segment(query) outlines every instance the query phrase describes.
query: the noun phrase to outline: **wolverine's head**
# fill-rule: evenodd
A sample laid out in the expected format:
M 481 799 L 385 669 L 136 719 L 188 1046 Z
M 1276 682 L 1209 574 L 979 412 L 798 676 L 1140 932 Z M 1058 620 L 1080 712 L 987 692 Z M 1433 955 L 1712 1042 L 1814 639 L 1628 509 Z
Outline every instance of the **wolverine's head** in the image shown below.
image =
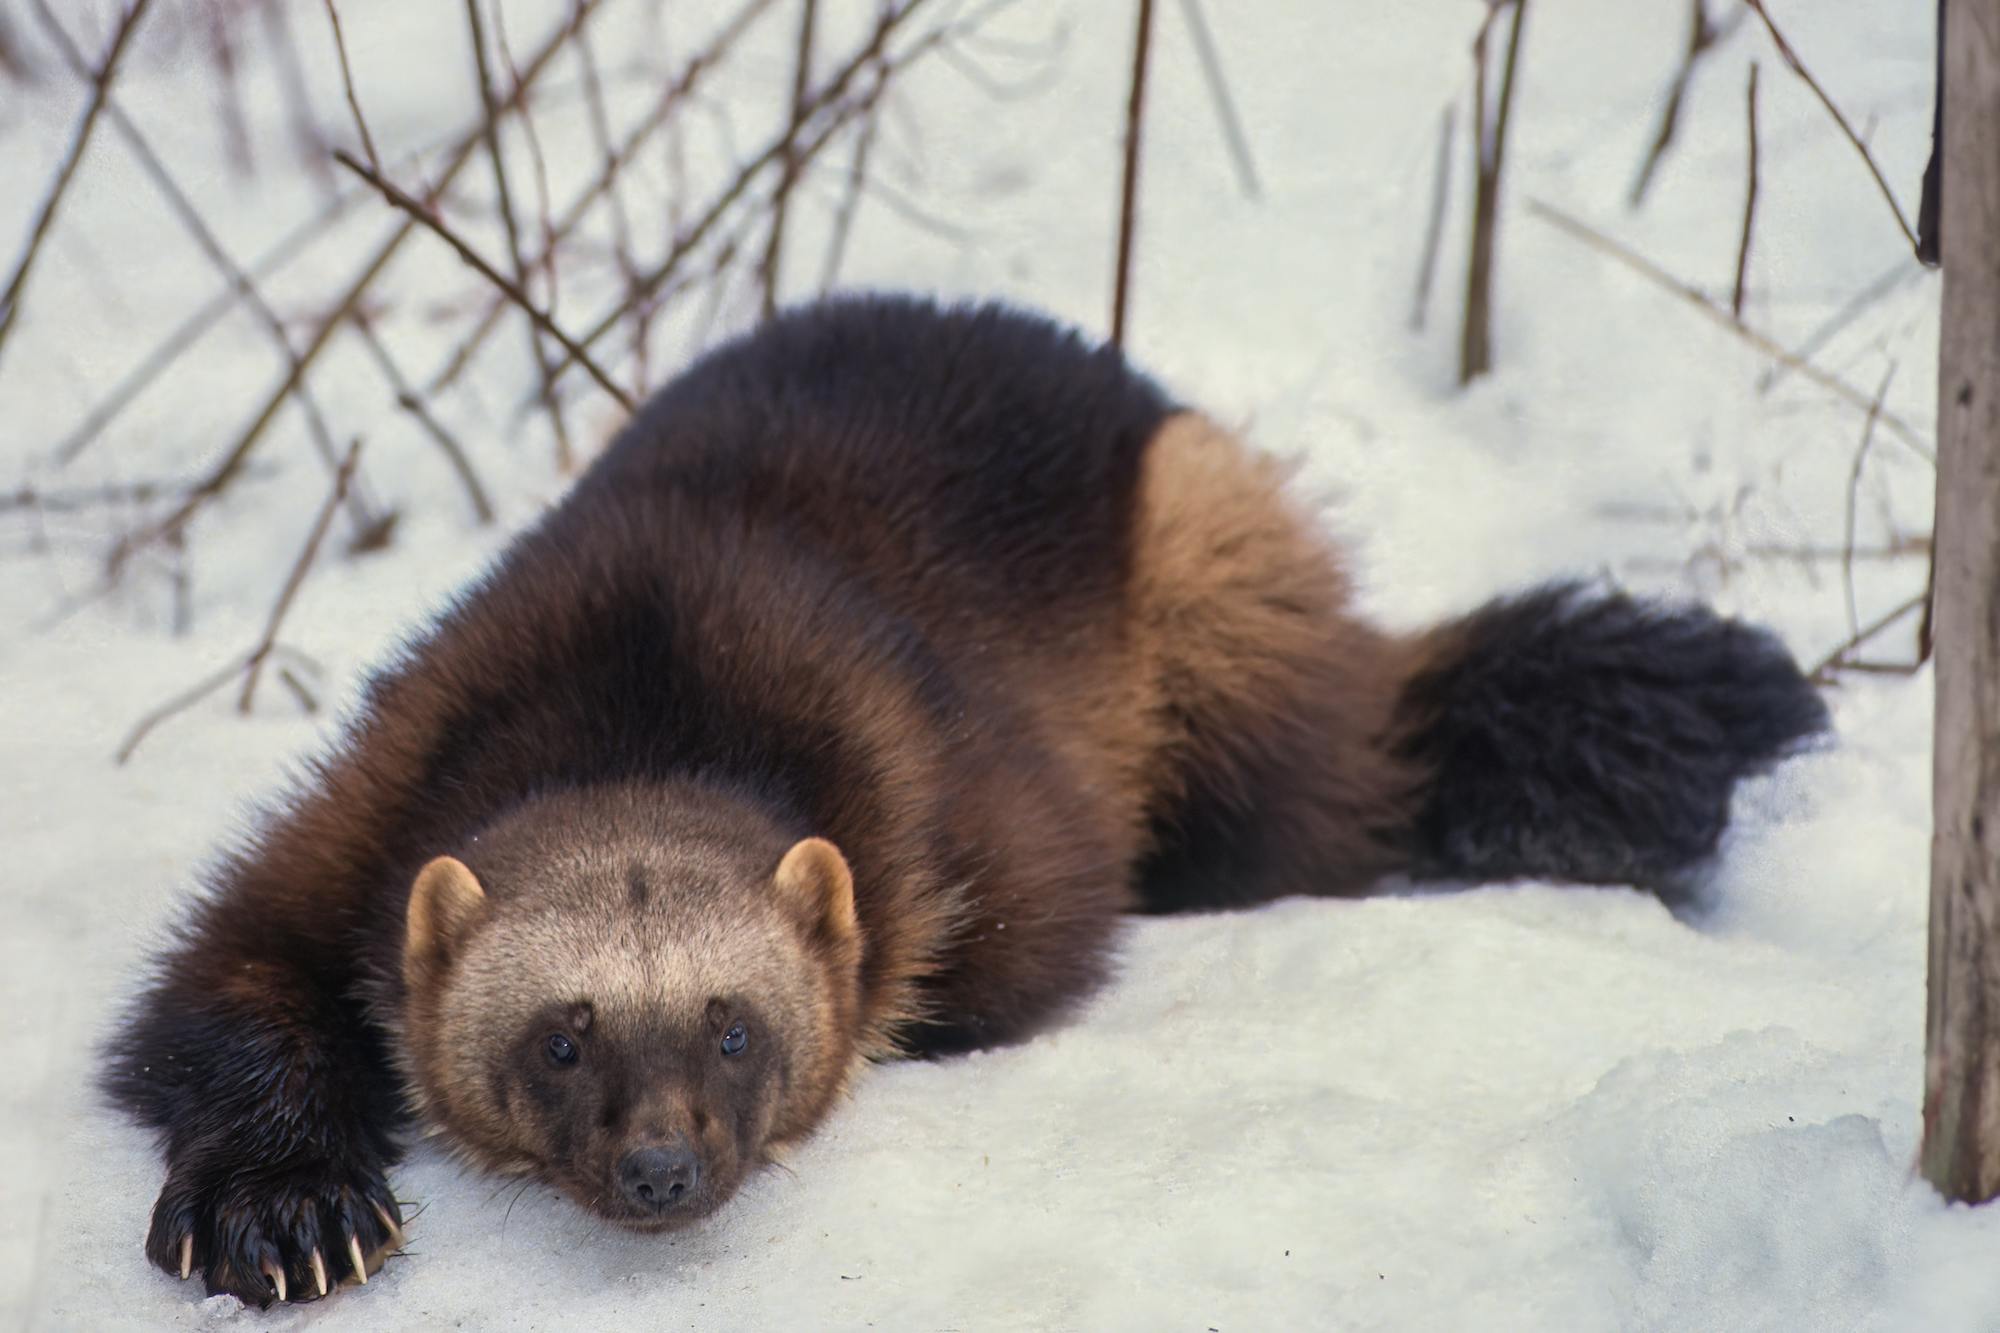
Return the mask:
M 830 841 L 789 837 L 753 806 L 698 789 L 599 788 L 535 800 L 475 839 L 457 857 L 441 856 L 422 867 L 410 892 L 403 966 L 406 994 L 405 1046 L 418 1097 L 431 1118 L 472 1158 L 491 1169 L 538 1176 L 604 1217 L 644 1230 L 682 1225 L 715 1211 L 778 1144 L 808 1132 L 824 1113 L 854 1059 L 860 944 L 849 865 Z

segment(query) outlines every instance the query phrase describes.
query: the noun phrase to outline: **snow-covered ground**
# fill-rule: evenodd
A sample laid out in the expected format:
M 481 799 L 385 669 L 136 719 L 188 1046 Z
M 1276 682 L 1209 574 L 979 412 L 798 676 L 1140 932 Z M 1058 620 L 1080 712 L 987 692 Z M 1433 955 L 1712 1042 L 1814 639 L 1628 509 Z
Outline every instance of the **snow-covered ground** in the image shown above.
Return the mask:
M 0 515 L 0 1107 L 0 1323 L 56 1329 L 314 1325 L 318 1327 L 2000 1329 L 2000 1215 L 1945 1207 L 1911 1171 L 1920 1129 L 1930 678 L 1854 677 L 1833 692 L 1838 743 L 1746 788 L 1705 909 L 1677 918 L 1640 894 L 1520 885 L 1134 924 L 1119 979 L 1073 1025 L 1015 1050 L 869 1072 L 822 1133 L 702 1230 L 664 1240 L 611 1232 L 555 1197 L 497 1189 L 423 1149 L 394 1178 L 417 1215 L 407 1257 L 322 1305 L 256 1316 L 149 1269 L 138 1248 L 160 1176 L 150 1144 L 94 1102 L 89 1050 L 204 857 L 329 727 L 268 684 L 246 720 L 228 690 L 160 729 L 124 768 L 110 756 L 138 715 L 251 645 L 326 482 L 289 415 L 261 473 L 190 534 L 191 631 L 173 634 L 165 563 L 149 555 L 117 594 L 74 605 L 132 511 Z M 1590 220 L 1692 282 L 1726 292 L 1741 212 L 1745 66 L 1762 57 L 1762 187 L 1746 319 L 1792 345 L 1907 257 L 1863 167 L 1751 21 L 1704 64 L 1646 209 L 1623 205 L 1684 40 L 1685 6 L 1533 0 L 1507 170 L 1494 376 L 1467 393 L 1452 386 L 1464 237 L 1471 0 L 1360 6 L 1306 0 L 1208 4 L 1259 163 L 1261 199 L 1236 188 L 1178 6 L 1160 5 L 1131 348 L 1178 391 L 1307 463 L 1381 616 L 1411 626 L 1527 580 L 1581 569 L 1775 623 L 1805 660 L 1847 635 L 1838 564 L 1772 550 L 1838 546 L 1861 414 L 1762 358 L 1676 301 L 1527 214 L 1534 197 Z M 1022 0 L 994 15 L 976 58 L 1021 88 L 1001 101 L 953 63 L 920 67 L 884 128 L 878 164 L 895 192 L 862 205 L 844 280 L 1017 300 L 1104 328 L 1131 5 Z M 68 470 L 49 459 L 56 441 L 216 280 L 103 126 L 0 367 L 0 490 L 187 475 L 217 456 L 279 372 L 252 324 L 230 324 Z M 560 490 L 540 422 L 513 414 L 531 375 L 514 329 L 444 407 L 497 494 L 501 525 L 473 527 L 450 478 L 349 346 L 314 381 L 339 432 L 367 434 L 371 492 L 405 513 L 389 552 L 321 566 L 285 630 L 338 700 L 385 646 Z M 309 211 L 316 187 L 284 156 L 283 113 L 269 62 L 243 60 L 265 168 L 252 186 L 223 165 L 214 66 L 163 29 L 137 53 L 122 96 L 239 255 L 257 254 Z M 1826 0 L 1772 6 L 1912 207 L 1929 131 L 1930 7 Z M 343 0 L 358 84 L 391 164 L 455 132 L 470 107 L 458 5 Z M 1934 415 L 1936 280 L 1913 273 L 1814 354 L 1850 382 L 1926 430 Z M 0 238 L 21 236 L 80 105 L 53 76 L 34 92 L 0 83 Z M 790 5 L 776 7 L 706 115 L 706 137 L 760 143 L 789 90 Z M 1873 451 L 1857 514 L 1864 546 L 1926 530 L 1930 471 L 1887 437 Z M 600 46 L 626 114 L 699 38 L 607 7 Z M 1450 226 L 1426 330 L 1408 327 L 1442 107 L 1461 101 Z M 272 288 L 289 316 L 317 309 L 388 219 L 367 202 L 341 236 Z M 829 163 L 796 221 L 790 288 L 811 292 L 841 168 Z M 402 293 L 474 291 L 450 254 L 418 237 L 393 274 Z M 325 124 L 347 131 L 318 5 L 293 6 Z M 1921 586 L 1919 561 L 1863 561 L 1858 609 L 1864 622 Z M 412 294 L 387 331 L 416 365 L 433 366 L 450 344 Z M 511 44 L 529 50 L 569 4 L 509 0 Z M 548 168 L 559 200 L 585 145 L 552 113 Z M 866 23 L 872 4 L 828 3 L 828 50 Z M 600 440 L 616 419 L 579 387 L 578 436 Z M 58 6 L 98 50 L 110 5 Z M 738 288 L 717 327 L 742 327 L 756 304 Z

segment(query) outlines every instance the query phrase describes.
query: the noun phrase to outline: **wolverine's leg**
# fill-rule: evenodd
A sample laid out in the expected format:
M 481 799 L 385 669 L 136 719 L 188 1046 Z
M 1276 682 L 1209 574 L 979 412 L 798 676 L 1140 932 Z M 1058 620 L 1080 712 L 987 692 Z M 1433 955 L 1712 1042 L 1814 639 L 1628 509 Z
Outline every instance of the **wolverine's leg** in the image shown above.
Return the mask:
M 159 1132 L 169 1170 L 150 1223 L 145 1252 L 155 1265 L 182 1278 L 201 1271 L 209 1294 L 227 1293 L 253 1304 L 316 1298 L 345 1277 L 361 1279 L 400 1238 L 400 1213 L 384 1174 L 398 1154 L 392 1136 L 401 1114 L 400 1097 L 382 1036 L 366 1019 L 353 995 L 354 969 L 323 920 L 314 926 L 295 887 L 269 881 L 267 869 L 241 867 L 215 899 L 206 902 L 108 1048 L 102 1083 L 113 1098 Z

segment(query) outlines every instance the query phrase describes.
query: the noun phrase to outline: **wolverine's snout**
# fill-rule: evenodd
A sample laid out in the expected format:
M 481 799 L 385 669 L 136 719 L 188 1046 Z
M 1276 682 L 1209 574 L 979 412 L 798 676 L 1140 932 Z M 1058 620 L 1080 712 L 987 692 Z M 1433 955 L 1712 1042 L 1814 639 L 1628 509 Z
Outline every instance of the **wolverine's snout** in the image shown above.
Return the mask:
M 621 1160 L 618 1170 L 619 1184 L 626 1199 L 637 1208 L 663 1214 L 674 1209 L 693 1196 L 700 1179 L 700 1165 L 697 1156 L 683 1140 L 671 1144 L 642 1147 L 629 1153 Z

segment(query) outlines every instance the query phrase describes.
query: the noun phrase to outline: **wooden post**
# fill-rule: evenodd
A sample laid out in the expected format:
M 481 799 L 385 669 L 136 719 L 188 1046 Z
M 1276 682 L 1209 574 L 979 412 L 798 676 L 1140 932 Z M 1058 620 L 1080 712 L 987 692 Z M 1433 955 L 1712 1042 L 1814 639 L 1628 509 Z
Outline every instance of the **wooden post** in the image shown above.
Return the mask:
M 1925 1176 L 1949 1199 L 1981 1203 L 2000 1194 L 2000 0 L 1949 0 L 1943 51 L 1941 233 L 1944 285 L 1940 351 L 1934 630 L 1936 705 L 1925 1121 L 1922 1166 Z

